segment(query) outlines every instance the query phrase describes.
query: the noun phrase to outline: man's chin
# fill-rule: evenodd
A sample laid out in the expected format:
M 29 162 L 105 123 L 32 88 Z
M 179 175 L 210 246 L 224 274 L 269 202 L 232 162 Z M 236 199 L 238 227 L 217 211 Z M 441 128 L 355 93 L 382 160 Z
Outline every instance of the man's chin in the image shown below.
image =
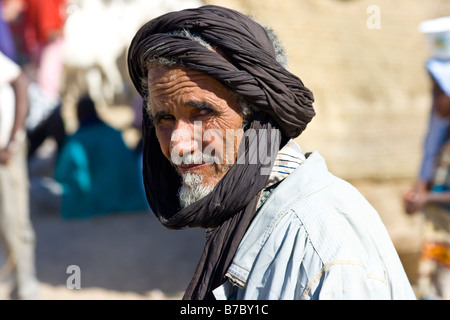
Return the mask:
M 179 191 L 179 198 L 182 209 L 200 200 L 210 194 L 214 188 L 215 187 L 201 185 L 194 187 L 189 187 L 183 184 Z
M 184 208 L 208 195 L 210 193 L 211 193 L 215 186 L 223 177 L 230 168 L 232 166 L 226 166 L 217 171 L 214 167 L 213 173 L 209 172 L 210 164 L 201 168 L 204 170 L 193 171 L 195 170 L 187 170 L 187 172 L 179 172 L 183 180 L 182 186 L 179 191 L 179 197 L 182 208 Z M 208 179 L 204 178 L 208 177 Z

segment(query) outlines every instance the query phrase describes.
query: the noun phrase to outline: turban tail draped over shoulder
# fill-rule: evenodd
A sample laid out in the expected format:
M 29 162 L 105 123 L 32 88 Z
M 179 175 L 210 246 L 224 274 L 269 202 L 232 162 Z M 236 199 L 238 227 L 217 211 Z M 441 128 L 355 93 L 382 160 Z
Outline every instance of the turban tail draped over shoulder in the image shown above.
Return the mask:
M 177 194 L 182 182 L 180 177 L 168 160 L 162 154 L 153 124 L 144 105 L 143 110 L 143 179 L 149 205 L 162 224 L 169 228 L 201 227 L 209 229 L 204 250 L 193 278 L 185 294 L 184 299 L 213 299 L 212 290 L 221 285 L 225 280 L 225 274 L 240 242 L 255 214 L 259 195 L 267 183 L 268 175 L 261 174 L 262 168 L 272 165 L 280 147 L 290 138 L 298 137 L 315 114 L 312 105 L 314 99 L 310 90 L 303 85 L 302 81 L 277 62 L 274 46 L 264 28 L 248 17 L 234 10 L 209 5 L 198 8 L 168 13 L 150 21 L 141 28 L 132 40 L 128 54 L 129 73 L 134 85 L 143 98 L 147 95 L 146 89 L 142 84 L 142 79 L 147 79 L 146 59 L 162 57 L 175 59 L 187 67 L 203 72 L 215 78 L 231 90 L 241 95 L 255 107 L 247 129 L 262 130 L 267 134 L 263 143 L 258 144 L 257 156 L 258 164 L 248 162 L 234 164 L 209 195 L 181 210 Z M 248 160 L 255 155 L 255 150 L 247 146 L 262 140 L 256 135 L 249 135 L 240 145 Z M 210 50 L 189 38 L 169 33 L 181 30 L 187 30 L 208 42 L 216 51 Z

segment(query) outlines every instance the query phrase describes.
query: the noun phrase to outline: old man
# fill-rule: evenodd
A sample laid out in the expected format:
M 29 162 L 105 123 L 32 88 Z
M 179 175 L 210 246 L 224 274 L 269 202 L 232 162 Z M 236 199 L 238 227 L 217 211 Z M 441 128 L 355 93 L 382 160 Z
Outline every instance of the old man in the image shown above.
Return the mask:
M 286 69 L 282 47 L 272 31 L 239 12 L 216 6 L 203 7 L 168 13 L 150 21 L 139 30 L 132 41 L 128 56 L 128 67 L 134 85 L 144 99 L 143 142 L 143 175 L 147 198 L 152 210 L 163 225 L 173 229 L 198 227 L 206 229 L 206 244 L 194 275 L 184 295 L 184 299 L 414 299 L 414 295 L 396 251 L 377 213 L 361 194 L 350 185 L 328 172 L 324 159 L 316 152 L 304 154 L 293 139 L 301 134 L 314 115 L 312 93 L 301 80 Z

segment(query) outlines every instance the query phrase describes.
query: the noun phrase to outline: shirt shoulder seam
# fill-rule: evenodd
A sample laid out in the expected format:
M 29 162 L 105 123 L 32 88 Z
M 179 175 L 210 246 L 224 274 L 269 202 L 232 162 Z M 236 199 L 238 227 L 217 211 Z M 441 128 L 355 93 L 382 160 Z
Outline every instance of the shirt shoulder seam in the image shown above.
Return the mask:
M 329 263 L 323 266 L 322 268 L 314 278 L 309 282 L 304 291 L 301 297 L 301 300 L 304 300 L 311 290 L 314 285 L 321 279 L 326 270 L 330 267 L 334 265 L 341 264 L 347 264 L 361 266 L 363 265 L 358 261 L 350 260 L 337 260 Z
M 303 300 L 305 299 L 311 290 L 314 285 L 321 279 L 327 269 L 334 265 L 353 265 L 362 267 L 363 265 L 361 262 L 353 260 L 337 260 L 329 263 L 323 266 L 322 268 L 314 278 L 309 282 L 304 291 L 300 299 Z M 386 279 L 378 275 L 371 273 L 366 273 L 366 277 L 368 278 L 377 280 L 382 282 L 386 285 Z

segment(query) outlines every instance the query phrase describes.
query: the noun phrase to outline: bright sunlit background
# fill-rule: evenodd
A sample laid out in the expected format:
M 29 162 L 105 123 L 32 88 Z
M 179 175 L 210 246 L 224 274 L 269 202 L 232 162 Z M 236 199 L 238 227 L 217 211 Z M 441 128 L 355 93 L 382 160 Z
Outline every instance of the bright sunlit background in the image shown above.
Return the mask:
M 123 131 L 127 143 L 133 147 L 139 139 L 139 100 L 126 72 L 126 49 L 138 27 L 150 19 L 165 12 L 206 4 L 214 4 L 236 9 L 273 28 L 284 44 L 288 54 L 290 71 L 298 76 L 314 92 L 316 116 L 297 140 L 304 151 L 317 150 L 324 156 L 331 172 L 355 185 L 379 212 L 398 250 L 411 282 L 415 285 L 422 224 L 421 216 L 406 216 L 401 205 L 401 194 L 413 184 L 419 169 L 430 104 L 430 83 L 424 65 L 431 53 L 425 38 L 418 28 L 421 21 L 450 15 L 450 1 L 438 0 L 224 0 L 69 0 L 65 30 L 65 54 L 62 93 L 65 123 L 69 131 L 77 130 L 74 105 L 82 90 L 89 90 L 105 120 Z M 45 299 L 86 298 L 175 298 L 187 285 L 203 245 L 202 234 L 192 230 L 169 233 L 146 215 L 114 218 L 109 226 L 107 219 L 66 222 L 35 212 L 38 274 L 43 283 Z M 75 292 L 66 288 L 66 267 L 72 264 L 83 264 L 76 259 L 89 260 L 81 270 L 85 276 L 81 291 Z M 66 235 L 64 244 L 50 250 L 57 237 Z M 162 250 L 166 254 L 159 259 Z M 90 249 L 82 250 L 84 244 Z

